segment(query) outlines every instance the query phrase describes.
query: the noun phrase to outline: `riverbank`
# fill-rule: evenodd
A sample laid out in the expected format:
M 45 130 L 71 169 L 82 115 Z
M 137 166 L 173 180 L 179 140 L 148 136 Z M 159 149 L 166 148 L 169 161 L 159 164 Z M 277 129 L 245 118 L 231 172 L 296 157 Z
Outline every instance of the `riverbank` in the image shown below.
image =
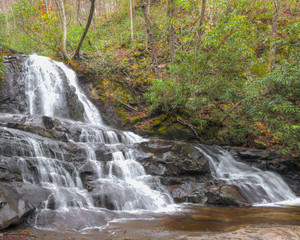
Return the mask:
M 191 236 L 184 233 L 179 233 L 172 234 L 166 238 L 162 237 L 158 238 L 154 237 L 141 238 L 146 240 L 159 239 L 170 239 L 168 237 L 172 237 L 177 240 L 220 240 L 241 240 L 239 239 L 247 240 L 251 240 L 255 239 L 266 240 L 272 239 L 273 240 L 298 240 L 300 237 L 300 227 L 291 225 L 282 226 L 276 225 L 265 225 L 261 226 L 247 226 L 231 232 L 223 233 L 198 233 L 195 235 Z M 25 239 L 29 240 L 34 239 L 75 239 L 92 239 L 115 240 L 137 240 L 141 239 L 139 235 L 135 236 L 133 234 L 127 237 L 126 233 L 121 237 L 100 237 L 98 238 L 95 236 L 91 238 L 83 236 L 77 236 L 67 233 L 48 233 L 50 234 L 44 233 L 40 235 L 33 235 L 29 232 L 22 233 L 18 232 L 11 231 L 4 233 L 0 233 L 0 240 L 8 240 Z

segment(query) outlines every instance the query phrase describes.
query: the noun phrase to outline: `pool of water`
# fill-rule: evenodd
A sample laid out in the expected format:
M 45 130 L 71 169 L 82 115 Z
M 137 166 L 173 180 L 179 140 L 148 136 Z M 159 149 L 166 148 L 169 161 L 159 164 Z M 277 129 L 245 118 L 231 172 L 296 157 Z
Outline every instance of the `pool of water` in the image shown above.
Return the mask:
M 187 204 L 174 213 L 147 213 L 146 216 L 136 214 L 136 218 L 126 219 L 114 221 L 100 228 L 87 229 L 80 232 L 73 231 L 69 229 L 61 229 L 57 231 L 41 229 L 25 228 L 11 229 L 0 233 L 0 239 L 180 239 L 189 236 L 203 236 L 203 234 L 224 234 L 241 229 L 254 228 L 256 233 L 261 228 L 266 227 L 279 226 L 288 228 L 290 232 L 293 232 L 293 226 L 300 227 L 300 207 L 258 207 L 240 208 L 218 207 L 209 207 Z M 289 239 L 298 239 L 292 237 Z M 249 232 L 251 230 L 244 230 Z

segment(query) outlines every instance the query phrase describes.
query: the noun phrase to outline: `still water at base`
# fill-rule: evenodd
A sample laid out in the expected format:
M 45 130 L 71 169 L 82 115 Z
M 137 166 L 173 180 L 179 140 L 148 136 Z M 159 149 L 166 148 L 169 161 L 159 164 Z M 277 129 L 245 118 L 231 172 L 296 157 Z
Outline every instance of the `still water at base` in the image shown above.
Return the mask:
M 239 208 L 217 207 L 206 207 L 187 204 L 180 210 L 174 213 L 144 213 L 143 215 L 133 214 L 131 216 L 124 214 L 127 219 L 113 221 L 100 228 L 92 228 L 83 230 L 78 232 L 65 228 L 54 231 L 41 230 L 33 228 L 27 229 L 25 228 L 14 231 L 13 229 L 3 233 L 3 236 L 9 236 L 13 239 L 21 239 L 19 234 L 18 238 L 14 238 L 15 234 L 26 233 L 28 239 L 129 239 L 187 239 L 186 236 L 193 237 L 208 236 L 205 234 L 222 234 L 226 235 L 229 232 L 241 229 L 242 233 L 246 233 L 251 235 L 251 231 L 257 235 L 262 230 L 272 232 L 274 228 L 279 226 L 284 229 L 284 235 L 291 231 L 291 239 L 297 239 L 297 232 L 300 225 L 300 207 L 259 207 Z M 206 239 L 217 239 L 216 237 Z

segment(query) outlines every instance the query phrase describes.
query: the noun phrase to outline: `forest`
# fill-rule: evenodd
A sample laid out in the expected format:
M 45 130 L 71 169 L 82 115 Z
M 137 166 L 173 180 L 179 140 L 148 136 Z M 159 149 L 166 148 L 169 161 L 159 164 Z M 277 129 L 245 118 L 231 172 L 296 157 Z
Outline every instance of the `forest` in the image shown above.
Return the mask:
M 299 0 L 54 0 L 0 0 L 0 56 L 14 50 L 28 54 L 35 53 L 65 62 L 77 72 L 89 77 L 91 94 L 93 102 L 112 103 L 121 119 L 126 124 L 122 127 L 141 133 L 174 139 L 196 140 L 202 143 L 250 147 L 273 150 L 285 156 L 299 157 L 300 137 L 299 113 L 300 88 L 300 15 Z M 4 68 L 0 65 L 0 84 Z

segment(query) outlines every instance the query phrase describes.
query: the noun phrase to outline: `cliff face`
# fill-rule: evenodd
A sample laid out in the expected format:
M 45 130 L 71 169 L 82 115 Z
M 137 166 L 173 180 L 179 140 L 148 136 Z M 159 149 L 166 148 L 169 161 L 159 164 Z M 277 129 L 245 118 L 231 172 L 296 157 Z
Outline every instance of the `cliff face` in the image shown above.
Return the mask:
M 26 102 L 25 87 L 24 82 L 20 81 L 20 77 L 23 73 L 22 65 L 27 58 L 27 56 L 22 54 L 14 54 L 16 55 L 5 56 L 3 61 L 5 69 L 1 83 L 0 88 L 0 112 L 9 113 L 26 113 L 28 107 Z

